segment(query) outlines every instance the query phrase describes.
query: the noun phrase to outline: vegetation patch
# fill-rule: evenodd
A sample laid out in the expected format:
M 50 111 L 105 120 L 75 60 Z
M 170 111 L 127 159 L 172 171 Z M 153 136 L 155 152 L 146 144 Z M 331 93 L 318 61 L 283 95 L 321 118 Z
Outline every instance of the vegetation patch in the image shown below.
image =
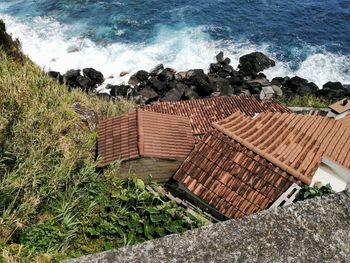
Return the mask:
M 112 166 L 103 174 L 97 173 L 95 156 L 96 140 L 96 131 L 91 131 L 89 127 L 71 107 L 76 102 L 97 113 L 99 119 L 134 110 L 134 104 L 122 100 L 115 103 L 103 100 L 92 94 L 87 94 L 79 90 L 69 92 L 65 86 L 59 84 L 50 78 L 26 58 L 20 63 L 5 50 L 0 48 L 0 217 L 0 262 L 51 262 L 140 242 L 173 233 L 177 233 L 203 225 L 203 221 L 195 217 L 161 195 L 147 191 L 145 183 L 137 178 L 118 179 L 118 163 Z
M 308 185 L 303 185 L 301 189 L 296 197 L 295 201 L 301 201 L 317 197 L 320 197 L 335 193 L 332 189 L 332 188 L 330 184 L 326 184 L 328 185 L 318 187 L 316 186 L 313 187 Z
M 283 102 L 288 106 L 291 107 L 304 107 L 323 108 L 327 108 L 330 103 L 330 102 L 320 98 L 316 97 L 312 95 L 308 95 L 304 96 L 296 96 L 292 98 L 288 98 L 283 96 L 278 99 Z

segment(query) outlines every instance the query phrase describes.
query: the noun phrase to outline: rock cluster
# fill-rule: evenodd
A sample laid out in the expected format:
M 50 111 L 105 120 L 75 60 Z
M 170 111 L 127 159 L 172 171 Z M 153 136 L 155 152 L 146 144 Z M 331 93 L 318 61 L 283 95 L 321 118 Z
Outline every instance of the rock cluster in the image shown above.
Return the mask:
M 260 52 L 255 52 L 242 56 L 239 60 L 239 64 L 238 69 L 234 69 L 231 65 L 231 59 L 224 56 L 223 51 L 216 55 L 216 62 L 210 64 L 208 74 L 201 69 L 194 69 L 187 71 L 178 72 L 173 69 L 165 67 L 161 63 L 148 72 L 144 70 L 140 70 L 131 76 L 127 84 L 117 85 L 107 85 L 106 88 L 110 93 L 99 94 L 101 97 L 112 98 L 121 96 L 128 99 L 132 99 L 139 104 L 146 104 L 158 101 L 171 101 L 188 100 L 213 96 L 247 95 L 252 94 L 260 95 L 261 99 L 282 96 L 289 98 L 300 96 L 312 95 L 328 101 L 334 101 L 350 95 L 350 85 L 343 85 L 339 82 L 328 82 L 321 89 L 315 84 L 297 76 L 291 78 L 287 77 L 277 77 L 269 81 L 263 73 L 260 72 L 266 69 L 275 66 L 275 62 Z M 80 88 L 87 92 L 95 90 L 97 86 L 104 82 L 104 77 L 102 73 L 92 68 L 84 68 L 82 76 L 80 70 L 70 70 L 63 75 L 58 72 L 50 71 L 49 75 L 62 83 L 66 83 L 69 89 Z

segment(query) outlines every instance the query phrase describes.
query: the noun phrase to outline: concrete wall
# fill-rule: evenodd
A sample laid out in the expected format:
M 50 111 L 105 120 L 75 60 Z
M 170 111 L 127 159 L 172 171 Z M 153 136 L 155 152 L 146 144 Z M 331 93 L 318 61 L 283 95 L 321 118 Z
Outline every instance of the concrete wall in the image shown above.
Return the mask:
M 237 219 L 215 224 L 181 234 L 169 236 L 137 245 L 88 256 L 67 262 L 76 263 L 98 262 L 102 263 L 127 262 L 224 262 L 336 262 L 350 262 L 350 192 L 344 192 L 323 198 L 319 198 L 296 203 L 289 206 L 267 210 L 241 219 Z
M 182 162 L 174 160 L 169 160 L 153 158 L 142 158 L 134 160 L 126 161 L 122 162 L 119 172 L 119 176 L 126 177 L 134 175 L 146 181 L 149 176 L 152 176 L 153 180 L 159 183 L 164 183 L 170 179 L 177 170 Z

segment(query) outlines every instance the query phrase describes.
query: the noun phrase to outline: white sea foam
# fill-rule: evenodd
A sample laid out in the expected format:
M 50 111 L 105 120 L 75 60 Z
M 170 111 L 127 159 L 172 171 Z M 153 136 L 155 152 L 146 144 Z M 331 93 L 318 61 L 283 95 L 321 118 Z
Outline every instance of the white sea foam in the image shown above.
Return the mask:
M 121 83 L 126 81 L 130 76 L 119 77 L 121 72 L 127 72 L 131 74 L 140 69 L 148 70 L 160 63 L 178 70 L 186 70 L 196 68 L 207 69 L 210 63 L 214 61 L 215 55 L 219 50 L 223 50 L 226 56 L 231 58 L 233 67 L 238 67 L 239 56 L 255 51 L 262 51 L 273 58 L 274 54 L 269 54 L 267 46 L 259 46 L 246 42 L 222 41 L 213 41 L 205 32 L 207 28 L 201 27 L 184 28 L 176 30 L 165 27 L 160 27 L 153 41 L 148 44 L 133 44 L 117 43 L 101 46 L 88 39 L 78 37 L 67 39 L 64 32 L 70 28 L 49 17 L 38 17 L 27 23 L 22 23 L 10 16 L 1 15 L 7 24 L 8 31 L 21 40 L 24 52 L 36 63 L 46 70 L 54 70 L 63 73 L 70 69 L 81 69 L 85 67 L 93 67 L 103 72 L 106 77 L 113 76 L 105 83 Z M 264 72 L 270 79 L 276 76 L 292 76 L 297 75 L 314 82 L 321 87 L 326 81 L 340 81 L 344 83 L 350 83 L 350 57 L 325 52 L 310 54 L 307 59 L 301 62 L 297 70 L 292 70 L 288 63 L 277 61 L 276 67 L 269 69 Z

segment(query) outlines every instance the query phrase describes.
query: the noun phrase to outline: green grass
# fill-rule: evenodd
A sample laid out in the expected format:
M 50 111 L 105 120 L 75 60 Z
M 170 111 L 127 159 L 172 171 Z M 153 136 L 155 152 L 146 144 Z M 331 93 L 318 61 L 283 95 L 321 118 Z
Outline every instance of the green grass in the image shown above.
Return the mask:
M 84 93 L 79 90 L 68 92 L 66 87 L 58 84 L 47 76 L 36 66 L 26 58 L 20 62 L 9 56 L 0 47 L 0 217 L 0 262 L 55 262 L 69 257 L 73 257 L 136 243 L 174 233 L 180 232 L 203 225 L 203 221 L 189 214 L 182 208 L 159 195 L 147 191 L 143 182 L 137 179 L 118 179 L 118 163 L 109 168 L 104 174 L 97 173 L 95 160 L 96 132 L 90 131 L 88 127 L 71 108 L 72 104 L 77 102 L 97 112 L 100 118 L 121 114 L 132 110 L 135 105 L 126 101 L 120 101 L 115 104 Z
M 321 99 L 311 95 L 306 95 L 308 96 L 296 96 L 292 98 L 288 98 L 284 97 L 279 98 L 280 101 L 284 102 L 287 106 L 292 107 L 304 107 L 323 108 L 327 108 L 330 103 Z

